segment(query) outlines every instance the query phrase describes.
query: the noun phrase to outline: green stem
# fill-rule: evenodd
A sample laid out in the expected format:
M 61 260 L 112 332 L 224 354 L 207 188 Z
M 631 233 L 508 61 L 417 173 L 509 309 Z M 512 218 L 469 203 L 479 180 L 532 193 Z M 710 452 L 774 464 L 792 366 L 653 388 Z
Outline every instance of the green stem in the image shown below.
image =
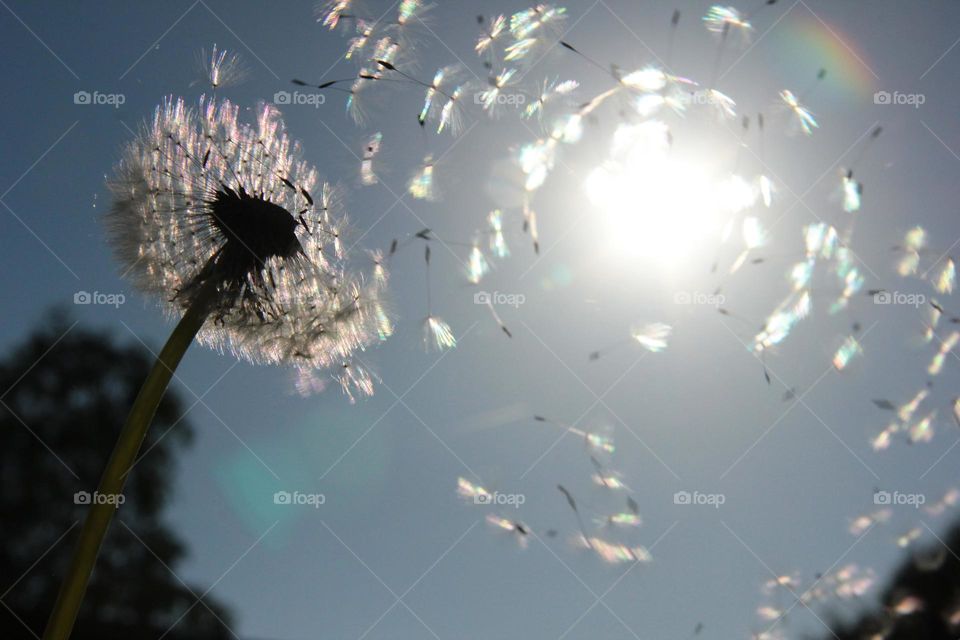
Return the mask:
M 116 443 L 97 490 L 100 496 L 115 496 L 122 493 L 127 474 L 132 468 L 163 395 L 177 366 L 206 319 L 209 307 L 206 303 L 206 296 L 200 295 L 198 300 L 187 310 L 164 346 L 139 392 Z M 43 636 L 43 640 L 68 640 L 73 627 L 102 543 L 116 509 L 111 500 L 102 503 L 92 500 L 79 539 Z

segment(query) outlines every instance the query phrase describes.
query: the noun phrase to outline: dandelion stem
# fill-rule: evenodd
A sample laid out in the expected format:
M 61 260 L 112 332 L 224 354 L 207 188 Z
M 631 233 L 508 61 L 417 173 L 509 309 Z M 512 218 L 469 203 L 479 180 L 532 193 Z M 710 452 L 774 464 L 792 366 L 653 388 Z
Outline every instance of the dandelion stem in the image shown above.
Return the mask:
M 98 495 L 117 495 L 122 493 L 128 473 L 132 468 L 156 411 L 176 368 L 206 319 L 210 309 L 208 296 L 200 295 L 185 313 L 164 346 L 140 390 L 120 433 L 97 489 Z M 102 543 L 116 509 L 114 500 L 102 502 L 92 501 L 76 547 L 43 636 L 43 640 L 66 640 L 70 636 Z

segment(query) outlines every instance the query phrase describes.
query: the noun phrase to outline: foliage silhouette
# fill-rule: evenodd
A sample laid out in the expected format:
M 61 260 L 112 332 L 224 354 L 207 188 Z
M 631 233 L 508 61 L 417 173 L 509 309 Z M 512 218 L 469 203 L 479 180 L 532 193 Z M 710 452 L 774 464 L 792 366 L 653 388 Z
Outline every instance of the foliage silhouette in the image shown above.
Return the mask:
M 48 319 L 0 362 L 0 429 L 4 440 L 0 452 L 0 517 L 4 541 L 0 553 L 0 638 L 35 638 L 42 634 L 86 508 L 75 501 L 75 492 L 93 492 L 127 413 L 152 362 L 139 346 L 120 345 L 110 335 L 71 325 L 64 314 L 53 311 Z M 160 405 L 139 461 L 126 484 L 125 499 L 107 536 L 72 638 L 154 640 L 162 635 L 171 640 L 230 637 L 228 611 L 210 595 L 197 602 L 204 589 L 184 584 L 174 573 L 187 552 L 183 544 L 162 521 L 162 511 L 170 496 L 172 471 L 177 451 L 190 444 L 193 428 L 184 418 L 184 405 L 171 388 Z

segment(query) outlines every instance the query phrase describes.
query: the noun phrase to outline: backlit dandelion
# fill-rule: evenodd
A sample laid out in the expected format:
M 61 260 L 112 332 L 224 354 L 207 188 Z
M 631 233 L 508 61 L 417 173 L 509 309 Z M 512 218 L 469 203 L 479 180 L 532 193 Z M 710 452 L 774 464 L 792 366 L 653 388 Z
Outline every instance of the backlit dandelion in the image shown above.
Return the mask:
M 412 178 L 408 186 L 409 193 L 415 198 L 430 201 L 436 200 L 438 196 L 434 182 L 434 165 L 432 156 L 428 155 L 424 160 L 422 165 Z
M 127 474 L 133 466 L 153 416 L 178 363 L 194 339 L 217 349 L 227 349 L 250 362 L 284 364 L 300 369 L 340 367 L 334 375 L 352 399 L 354 391 L 372 393 L 372 378 L 350 361 L 355 353 L 373 344 L 390 331 L 383 308 L 381 283 L 349 268 L 341 239 L 348 224 L 336 207 L 335 190 L 323 183 L 315 200 L 318 178 L 316 170 L 302 159 L 299 145 L 288 137 L 278 111 L 271 105 L 258 106 L 254 125 L 239 122 L 239 108 L 228 101 L 201 99 L 197 108 L 190 108 L 182 100 L 169 98 L 156 110 L 153 118 L 127 146 L 108 183 L 115 202 L 106 217 L 109 239 L 126 276 L 170 315 L 180 319 L 136 399 L 97 489 L 103 495 L 121 495 Z M 68 638 L 115 506 L 110 503 L 92 504 L 47 629 L 47 638 Z M 225 59 L 213 54 L 213 70 L 222 74 Z

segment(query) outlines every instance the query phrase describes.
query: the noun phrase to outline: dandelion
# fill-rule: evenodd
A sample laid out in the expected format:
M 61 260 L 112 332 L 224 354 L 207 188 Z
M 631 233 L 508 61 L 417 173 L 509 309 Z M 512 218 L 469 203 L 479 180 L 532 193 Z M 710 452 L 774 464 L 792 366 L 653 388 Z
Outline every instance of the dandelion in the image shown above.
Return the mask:
M 210 54 L 205 50 L 201 50 L 198 61 L 198 65 L 204 80 L 208 83 L 214 92 L 221 87 L 226 87 L 242 83 L 248 77 L 249 72 L 239 54 L 229 53 L 225 50 L 218 50 L 215 43 Z
M 349 362 L 354 353 L 378 341 L 383 327 L 382 289 L 348 268 L 339 240 L 347 222 L 334 208 L 336 192 L 325 185 L 316 201 L 312 195 L 318 183 L 317 171 L 301 159 L 300 145 L 289 138 L 276 108 L 261 104 L 254 125 L 238 122 L 239 108 L 228 101 L 201 99 L 198 109 L 171 98 L 158 107 L 153 118 L 126 148 L 109 184 L 115 203 L 106 217 L 109 240 L 123 269 L 136 286 L 180 320 L 144 384 L 119 437 L 97 490 L 104 495 L 120 494 L 155 411 L 180 360 L 193 340 L 257 363 L 289 364 L 299 369 L 329 367 Z M 47 637 L 67 638 L 115 507 L 96 503 L 89 510 L 80 540 L 49 622 Z M 370 386 L 364 375 L 350 372 L 351 383 L 368 390 Z

